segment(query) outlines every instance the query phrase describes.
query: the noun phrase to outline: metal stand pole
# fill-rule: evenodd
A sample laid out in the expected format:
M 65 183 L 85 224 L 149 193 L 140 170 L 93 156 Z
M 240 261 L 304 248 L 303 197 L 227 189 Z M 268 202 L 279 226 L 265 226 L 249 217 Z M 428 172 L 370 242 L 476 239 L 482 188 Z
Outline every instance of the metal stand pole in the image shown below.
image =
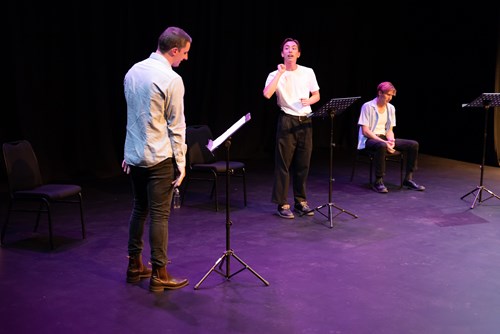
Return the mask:
M 478 186 L 474 189 L 462 196 L 461 199 L 463 199 L 469 195 L 475 193 L 475 197 L 470 208 L 473 209 L 477 203 L 481 203 L 491 198 L 495 198 L 500 199 L 500 197 L 494 193 L 490 190 L 483 186 L 483 181 L 485 164 L 486 146 L 487 142 L 486 140 L 487 136 L 487 132 L 488 112 L 491 102 L 491 100 L 483 100 L 484 110 L 485 113 L 484 128 L 483 145 L 482 160 L 480 168 L 480 182 Z M 486 199 L 482 198 L 482 192 L 486 192 L 490 195 Z
M 332 112 L 330 112 L 330 144 L 329 167 L 329 194 L 328 203 L 322 205 L 313 209 L 315 210 L 324 216 L 329 219 L 329 227 L 333 229 L 333 218 L 341 214 L 342 213 L 346 213 L 350 215 L 355 218 L 359 217 L 355 214 L 350 212 L 336 205 L 332 201 L 332 192 L 334 179 L 333 178 L 333 149 L 335 145 L 334 143 L 333 130 L 333 118 L 334 116 Z M 320 210 L 325 207 L 328 207 L 328 215 L 325 214 Z M 335 215 L 333 215 L 333 208 L 334 208 L 340 211 Z
M 234 172 L 229 167 L 229 149 L 231 144 L 230 139 L 232 138 L 228 138 L 225 143 L 226 149 L 226 249 L 222 256 L 216 260 L 215 264 L 211 268 L 195 286 L 194 289 L 198 289 L 204 280 L 213 272 L 217 273 L 229 280 L 229 279 L 246 269 L 253 273 L 257 277 L 267 286 L 269 286 L 269 282 L 262 277 L 240 258 L 237 256 L 231 248 L 230 241 L 230 230 L 232 223 L 230 217 L 230 198 L 229 194 L 230 174 Z M 231 257 L 233 257 L 244 267 L 231 274 L 230 261 Z M 222 268 L 225 262 L 225 270 Z

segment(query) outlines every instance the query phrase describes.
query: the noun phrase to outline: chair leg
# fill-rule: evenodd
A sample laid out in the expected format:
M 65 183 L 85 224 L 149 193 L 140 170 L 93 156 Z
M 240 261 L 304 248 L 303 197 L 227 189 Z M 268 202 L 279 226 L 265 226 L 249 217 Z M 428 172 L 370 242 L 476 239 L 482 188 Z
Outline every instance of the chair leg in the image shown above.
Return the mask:
M 53 234 L 52 221 L 50 205 L 49 201 L 45 199 L 42 200 L 45 202 L 47 213 L 48 220 L 49 236 L 49 241 L 51 250 L 54 250 Z M 38 225 L 38 220 L 37 222 L 37 227 Z
M 244 168 L 243 171 L 241 172 L 243 172 L 242 176 L 243 180 L 243 185 L 244 201 L 244 205 L 246 208 L 247 204 L 247 200 L 246 183 L 246 174 Z
M 403 186 L 403 174 L 404 160 L 403 155 L 401 155 L 400 162 L 400 188 L 404 187 Z
M 83 205 L 82 194 L 80 193 L 78 194 L 79 200 L 80 215 L 81 221 L 82 235 L 82 239 L 85 239 L 86 237 L 86 232 L 84 220 L 83 209 Z
M 10 217 L 13 205 L 13 201 L 10 201 L 8 206 L 6 218 L 3 228 L 2 228 L 0 240 L 0 244 L 3 244 L 7 228 L 8 225 L 10 220 Z
M 372 185 L 373 179 L 373 158 L 371 157 L 368 159 L 370 160 L 369 177 L 369 184 Z
M 352 182 L 354 177 L 355 172 L 357 163 L 357 153 L 356 151 L 354 158 L 353 157 L 352 167 L 351 171 L 350 182 Z
M 217 180 L 214 181 L 213 189 L 214 195 L 215 206 L 217 213 L 219 210 L 218 201 Z
M 47 210 L 48 210 L 48 205 L 46 201 L 44 205 L 44 202 L 41 202 L 39 208 L 38 207 L 37 217 L 34 229 L 34 232 L 37 232 L 38 230 L 39 223 L 40 221 L 41 213 L 43 209 L 43 208 L 45 204 L 47 206 Z
M 214 198 L 215 204 L 216 213 L 217 212 L 219 211 L 218 200 L 218 176 L 216 172 L 213 171 L 212 170 L 214 179 L 211 192 L 211 196 L 215 197 Z

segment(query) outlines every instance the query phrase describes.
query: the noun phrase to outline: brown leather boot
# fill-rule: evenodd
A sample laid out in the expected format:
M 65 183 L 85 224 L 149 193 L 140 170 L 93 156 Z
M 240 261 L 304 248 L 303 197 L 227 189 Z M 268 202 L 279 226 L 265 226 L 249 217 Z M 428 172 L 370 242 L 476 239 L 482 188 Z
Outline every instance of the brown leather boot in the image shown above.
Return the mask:
M 189 283 L 187 279 L 180 279 L 172 277 L 167 271 L 165 266 L 161 267 L 153 265 L 152 276 L 151 276 L 149 289 L 153 292 L 162 292 L 166 289 L 178 289 L 187 286 Z
M 147 278 L 151 276 L 151 270 L 142 263 L 142 254 L 137 254 L 139 255 L 129 256 L 129 262 L 126 275 L 127 275 L 126 281 L 129 283 L 135 283 L 139 282 L 141 278 Z

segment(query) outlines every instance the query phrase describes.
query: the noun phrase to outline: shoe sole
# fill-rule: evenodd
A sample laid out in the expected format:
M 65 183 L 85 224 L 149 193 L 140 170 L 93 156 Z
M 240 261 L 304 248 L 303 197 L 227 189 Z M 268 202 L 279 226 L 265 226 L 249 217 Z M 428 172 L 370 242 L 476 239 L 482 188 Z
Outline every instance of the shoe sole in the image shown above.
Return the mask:
M 426 189 L 424 188 L 422 189 L 410 187 L 411 186 L 404 186 L 405 188 L 409 190 L 419 191 L 423 191 Z
M 140 275 L 142 276 L 132 277 L 127 277 L 126 282 L 129 283 L 137 283 L 141 281 L 142 279 L 149 278 L 152 276 L 150 275 Z
M 127 276 L 126 281 L 128 283 L 137 283 L 141 281 L 141 280 L 145 278 L 149 278 L 151 277 L 151 273 L 147 274 L 146 274 L 131 276 Z
M 372 190 L 378 193 L 384 194 L 389 192 L 388 191 L 387 189 L 386 189 L 382 191 L 377 190 L 377 189 L 372 187 Z
M 303 212 L 303 211 L 296 209 L 294 211 L 299 214 L 301 215 L 299 216 L 314 216 L 314 212 L 312 210 L 310 211 Z
M 282 214 L 278 212 L 278 216 L 282 218 L 289 219 L 293 219 L 296 217 L 293 215 L 290 216 L 286 215 L 282 215 Z
M 150 284 L 149 290 L 152 292 L 162 292 L 165 290 L 174 290 L 182 288 L 190 284 L 187 281 L 186 283 L 181 285 L 175 286 L 151 286 Z

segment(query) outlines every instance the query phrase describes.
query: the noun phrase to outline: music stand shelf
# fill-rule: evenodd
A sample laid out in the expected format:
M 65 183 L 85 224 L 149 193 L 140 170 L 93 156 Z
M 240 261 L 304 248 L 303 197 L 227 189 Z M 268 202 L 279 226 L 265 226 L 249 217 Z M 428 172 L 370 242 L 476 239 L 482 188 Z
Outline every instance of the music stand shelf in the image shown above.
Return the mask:
M 495 107 L 500 106 L 500 93 L 482 93 L 481 95 L 469 104 L 464 105 L 464 107 L 481 107 L 484 111 L 485 117 L 484 121 L 483 144 L 482 159 L 480 167 L 480 180 L 479 185 L 461 197 L 462 201 L 466 197 L 470 195 L 475 193 L 474 199 L 470 208 L 473 209 L 477 203 L 481 203 L 489 199 L 494 198 L 500 199 L 498 195 L 486 188 L 483 184 L 484 170 L 485 164 L 487 131 L 488 113 L 490 107 Z M 482 198 L 483 192 L 489 193 L 487 198 Z
M 329 193 L 328 202 L 315 208 L 310 211 L 316 211 L 328 219 L 330 228 L 333 228 L 333 219 L 342 213 L 346 213 L 357 219 L 357 215 L 338 206 L 332 202 L 333 176 L 333 150 L 334 146 L 333 137 L 333 117 L 339 115 L 342 113 L 356 101 L 361 97 L 357 97 L 333 98 L 316 111 L 308 115 L 308 117 L 330 117 L 330 143 L 329 166 Z M 329 209 L 327 215 L 320 210 L 326 207 Z M 340 211 L 335 216 L 332 209 L 336 209 Z

